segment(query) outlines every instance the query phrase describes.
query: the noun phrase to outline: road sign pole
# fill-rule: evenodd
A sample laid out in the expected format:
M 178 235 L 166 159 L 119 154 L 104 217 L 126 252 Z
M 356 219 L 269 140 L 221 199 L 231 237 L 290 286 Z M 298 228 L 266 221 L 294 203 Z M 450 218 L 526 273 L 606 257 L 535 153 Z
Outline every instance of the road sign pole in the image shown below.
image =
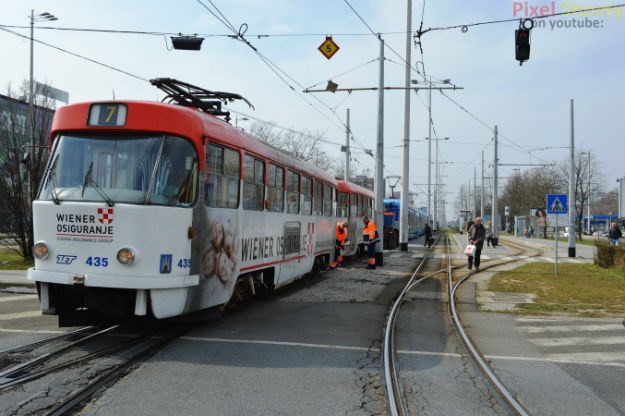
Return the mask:
M 555 234 L 555 273 L 557 276 L 558 272 L 558 236 L 559 238 L 558 232 L 559 234 L 558 227 L 558 220 L 559 214 L 556 214 Z

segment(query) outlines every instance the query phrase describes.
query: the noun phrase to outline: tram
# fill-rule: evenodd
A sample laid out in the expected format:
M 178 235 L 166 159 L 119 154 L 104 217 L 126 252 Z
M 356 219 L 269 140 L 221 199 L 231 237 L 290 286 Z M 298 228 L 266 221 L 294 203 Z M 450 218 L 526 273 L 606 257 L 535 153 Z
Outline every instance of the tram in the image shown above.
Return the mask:
M 33 203 L 35 266 L 27 271 L 27 278 L 36 282 L 42 313 L 58 315 L 60 326 L 131 317 L 160 319 L 211 309 L 219 310 L 236 296 L 251 296 L 273 290 L 333 260 L 336 222 L 347 221 L 357 230 L 357 218 L 370 213 L 374 205 L 372 192 L 336 179 L 323 170 L 269 146 L 228 123 L 229 115 L 220 105 L 238 99 L 248 101 L 236 94 L 210 91 L 173 79 L 159 78 L 150 82 L 167 93 L 166 102 L 114 101 L 77 103 L 59 108 L 55 115 L 50 136 L 51 153 L 37 198 Z
M 399 246 L 400 215 L 401 207 L 401 203 L 400 199 L 384 199 L 384 249 L 393 249 Z M 429 221 L 428 215 L 412 206 L 408 206 L 408 241 L 417 238 L 424 234 L 424 224 Z

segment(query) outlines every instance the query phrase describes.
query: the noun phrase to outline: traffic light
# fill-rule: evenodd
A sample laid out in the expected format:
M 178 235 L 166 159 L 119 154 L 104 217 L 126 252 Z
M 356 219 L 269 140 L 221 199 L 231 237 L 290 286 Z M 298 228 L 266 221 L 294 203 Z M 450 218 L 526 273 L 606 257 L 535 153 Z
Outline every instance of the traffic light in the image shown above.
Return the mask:
M 516 59 L 520 62 L 520 66 L 525 61 L 529 60 L 530 54 L 530 30 L 528 29 L 522 28 L 515 31 L 515 45 Z

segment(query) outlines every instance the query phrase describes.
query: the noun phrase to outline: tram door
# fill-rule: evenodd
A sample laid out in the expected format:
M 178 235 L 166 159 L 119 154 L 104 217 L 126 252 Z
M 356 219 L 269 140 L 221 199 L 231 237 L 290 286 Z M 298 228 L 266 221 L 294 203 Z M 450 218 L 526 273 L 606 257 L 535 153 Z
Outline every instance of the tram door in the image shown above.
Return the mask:
M 288 259 L 299 256 L 302 248 L 301 223 L 298 221 L 287 221 L 284 225 L 283 229 L 282 244 L 280 244 L 283 259 Z M 288 281 L 294 277 L 302 274 L 301 270 L 305 267 L 306 262 L 297 261 L 283 262 L 279 267 L 276 268 L 276 282 Z

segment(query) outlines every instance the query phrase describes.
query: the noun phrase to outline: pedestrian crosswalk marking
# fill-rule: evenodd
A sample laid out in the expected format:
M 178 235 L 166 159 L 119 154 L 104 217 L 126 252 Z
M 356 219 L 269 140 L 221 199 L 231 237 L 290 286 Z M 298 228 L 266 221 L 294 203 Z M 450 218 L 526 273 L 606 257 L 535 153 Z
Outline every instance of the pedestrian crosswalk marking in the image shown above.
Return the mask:
M 620 336 L 610 337 L 595 337 L 571 337 L 549 338 L 530 338 L 530 341 L 537 346 L 547 347 L 570 346 L 608 345 L 621 345 L 625 348 L 625 337 Z
M 527 318 L 518 317 L 517 322 L 517 329 L 521 332 L 527 334 L 527 341 L 540 348 L 546 348 L 545 355 L 548 359 L 559 362 L 570 362 L 580 364 L 607 365 L 625 367 L 625 355 L 622 351 L 625 346 L 624 330 L 621 319 L 585 320 L 576 317 L 553 319 Z M 591 351 L 577 352 L 566 352 L 566 348 L 577 347 L 584 348 Z M 554 348 L 565 350 L 553 351 Z M 606 351 L 608 347 L 613 351 Z
M 560 325 L 538 326 L 519 326 L 522 331 L 530 334 L 534 333 L 551 332 L 576 332 L 599 331 L 616 331 L 624 329 L 622 324 L 615 323 L 613 324 L 593 324 L 571 325 Z M 625 336 L 621 339 L 625 342 Z

